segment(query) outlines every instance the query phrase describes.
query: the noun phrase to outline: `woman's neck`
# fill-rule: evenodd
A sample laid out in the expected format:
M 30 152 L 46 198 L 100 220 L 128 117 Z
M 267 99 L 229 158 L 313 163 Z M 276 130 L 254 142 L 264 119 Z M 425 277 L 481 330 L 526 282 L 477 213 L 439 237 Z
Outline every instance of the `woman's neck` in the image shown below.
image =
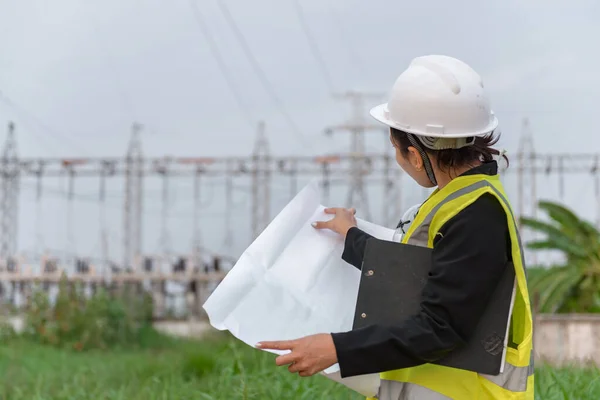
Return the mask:
M 455 178 L 472 169 L 482 164 L 479 160 L 478 162 L 468 164 L 463 166 L 450 169 L 446 171 L 442 171 L 435 167 L 434 168 L 436 179 L 438 185 L 438 189 L 442 189 Z

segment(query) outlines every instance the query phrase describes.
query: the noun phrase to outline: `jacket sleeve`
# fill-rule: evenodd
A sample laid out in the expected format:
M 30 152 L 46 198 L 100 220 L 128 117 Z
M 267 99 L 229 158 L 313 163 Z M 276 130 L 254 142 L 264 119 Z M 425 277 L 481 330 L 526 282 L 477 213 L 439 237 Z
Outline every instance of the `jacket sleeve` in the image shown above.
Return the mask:
M 484 195 L 445 224 L 434 242 L 433 255 L 433 267 L 423 291 L 419 313 L 404 321 L 391 321 L 384 325 L 372 325 L 354 331 L 332 334 L 336 349 L 342 377 L 354 376 L 411 367 L 434 361 L 468 341 L 478 322 L 507 264 L 509 239 L 506 214 L 497 199 L 490 195 Z
M 373 237 L 355 226 L 347 232 L 345 240 L 344 250 L 342 256 L 343 260 L 359 269 L 361 269 L 365 251 L 367 240 Z

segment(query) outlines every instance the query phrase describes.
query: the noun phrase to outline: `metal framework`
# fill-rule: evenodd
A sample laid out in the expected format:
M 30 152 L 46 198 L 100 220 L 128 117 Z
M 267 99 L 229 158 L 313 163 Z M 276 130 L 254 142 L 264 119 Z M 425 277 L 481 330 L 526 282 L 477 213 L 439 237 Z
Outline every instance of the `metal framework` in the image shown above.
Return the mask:
M 16 149 L 15 130 L 15 126 L 12 122 L 8 124 L 7 138 L 2 153 L 1 164 L 2 168 L 1 175 L 0 220 L 1 237 L 0 246 L 0 257 L 7 262 L 15 256 L 17 249 L 18 225 L 18 212 L 19 182 L 21 170 Z
M 41 226 L 42 180 L 48 177 L 66 177 L 69 185 L 67 205 L 73 207 L 75 180 L 86 178 L 99 178 L 100 184 L 99 203 L 101 258 L 106 265 L 109 259 L 108 232 L 102 205 L 105 201 L 107 179 L 118 176 L 125 178 L 123 217 L 123 258 L 121 268 L 127 270 L 138 264 L 142 255 L 142 206 L 144 180 L 151 177 L 164 178 L 161 242 L 164 251 L 169 250 L 169 209 L 168 183 L 173 179 L 186 177 L 193 181 L 193 222 L 190 245 L 195 266 L 201 265 L 200 256 L 203 251 L 200 221 L 201 194 L 203 179 L 212 177 L 225 178 L 226 209 L 233 204 L 234 181 L 245 179 L 250 183 L 251 233 L 255 238 L 271 220 L 271 197 L 274 193 L 271 186 L 275 177 L 289 179 L 290 196 L 297 194 L 299 178 L 321 177 L 324 203 L 328 205 L 331 185 L 335 182 L 344 182 L 348 190 L 349 205 L 359 208 L 361 195 L 366 197 L 365 180 L 381 188 L 382 210 L 381 220 L 390 225 L 394 224 L 401 214 L 401 174 L 391 154 L 371 153 L 350 153 L 309 156 L 277 157 L 270 153 L 264 124 L 259 124 L 254 153 L 246 157 L 143 157 L 140 137 L 141 125 L 133 125 L 131 139 L 126 157 L 90 158 L 17 158 L 14 127 L 11 123 L 1 156 L 0 169 L 1 184 L 0 211 L 1 240 L 0 245 L 0 259 L 4 263 L 17 255 L 18 201 L 20 179 L 33 178 L 37 182 L 36 199 L 36 251 L 42 245 Z M 534 216 L 537 201 L 536 176 L 551 174 L 558 176 L 559 187 L 564 187 L 564 177 L 569 174 L 581 174 L 589 176 L 595 188 L 597 207 L 597 217 L 600 223 L 600 173 L 598 169 L 600 154 L 541 154 L 533 152 L 532 135 L 528 123 L 524 122 L 522 148 L 511 161 L 511 167 L 501 172 L 505 175 L 517 174 L 517 214 Z M 226 227 L 224 246 L 225 253 L 231 246 L 239 230 L 230 216 L 224 220 Z M 74 241 L 74 232 L 69 229 L 69 238 Z M 360 174 L 357 174 L 357 160 L 360 160 Z M 369 193 L 379 189 L 371 186 Z M 362 209 L 362 216 L 368 213 Z
M 270 221 L 270 209 L 271 193 L 270 189 L 271 169 L 271 160 L 264 122 L 260 122 L 258 128 L 257 138 L 252 159 L 252 237 L 255 238 L 263 231 Z
M 100 167 L 100 170 L 96 170 L 94 175 L 110 176 L 121 173 L 125 175 L 125 197 L 123 219 L 123 269 L 132 270 L 134 260 L 142 254 L 142 222 L 143 200 L 143 179 L 145 175 L 145 169 L 140 136 L 142 126 L 135 122 L 132 127 L 132 133 L 127 154 L 124 160 L 117 164 L 109 160 L 103 159 L 97 160 L 96 168 Z M 154 173 L 167 175 L 166 169 L 162 169 L 161 164 L 157 163 L 154 166 Z M 79 166 L 88 165 L 89 160 L 79 160 Z M 77 175 L 82 176 L 79 170 Z
M 370 164 L 370 159 L 364 156 L 366 152 L 365 143 L 365 133 L 370 130 L 382 132 L 385 131 L 381 125 L 371 124 L 367 124 L 364 117 L 365 113 L 365 100 L 369 98 L 379 99 L 383 94 L 367 93 L 352 91 L 341 94 L 336 94 L 335 97 L 339 99 L 350 101 L 352 108 L 352 116 L 348 123 L 328 128 L 326 133 L 331 134 L 337 131 L 345 131 L 351 133 L 351 142 L 350 155 L 351 159 L 349 175 L 350 181 L 350 185 L 347 196 L 346 206 L 355 208 L 362 211 L 367 219 L 371 219 L 370 209 L 369 204 L 365 181 L 365 177 L 369 174 Z

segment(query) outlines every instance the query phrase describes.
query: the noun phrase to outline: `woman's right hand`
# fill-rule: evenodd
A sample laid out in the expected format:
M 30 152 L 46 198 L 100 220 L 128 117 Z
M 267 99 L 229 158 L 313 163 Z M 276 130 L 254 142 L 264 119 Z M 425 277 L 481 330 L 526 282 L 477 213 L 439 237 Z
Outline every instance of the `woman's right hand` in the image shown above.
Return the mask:
M 345 238 L 348 231 L 353 227 L 357 227 L 357 222 L 355 216 L 356 210 L 352 208 L 349 209 L 345 208 L 327 208 L 323 211 L 327 214 L 332 214 L 336 216 L 328 221 L 317 221 L 312 223 L 312 226 L 317 229 L 329 229 L 339 234 Z

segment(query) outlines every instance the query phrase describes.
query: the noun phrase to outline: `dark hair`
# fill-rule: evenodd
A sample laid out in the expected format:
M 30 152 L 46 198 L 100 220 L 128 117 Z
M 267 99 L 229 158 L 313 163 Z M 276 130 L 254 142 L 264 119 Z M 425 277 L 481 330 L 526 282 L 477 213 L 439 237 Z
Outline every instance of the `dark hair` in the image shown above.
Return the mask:
M 500 155 L 499 151 L 492 147 L 499 141 L 499 137 L 493 132 L 487 135 L 475 137 L 473 144 L 462 148 L 456 149 L 432 150 L 423 145 L 422 148 L 428 155 L 435 155 L 438 168 L 443 171 L 454 168 L 463 166 L 476 161 L 487 162 L 493 161 L 494 156 Z M 408 148 L 414 146 L 410 141 L 406 132 L 391 128 L 391 135 L 394 142 L 404 156 L 408 155 Z M 508 159 L 504 154 L 503 156 L 508 166 Z

